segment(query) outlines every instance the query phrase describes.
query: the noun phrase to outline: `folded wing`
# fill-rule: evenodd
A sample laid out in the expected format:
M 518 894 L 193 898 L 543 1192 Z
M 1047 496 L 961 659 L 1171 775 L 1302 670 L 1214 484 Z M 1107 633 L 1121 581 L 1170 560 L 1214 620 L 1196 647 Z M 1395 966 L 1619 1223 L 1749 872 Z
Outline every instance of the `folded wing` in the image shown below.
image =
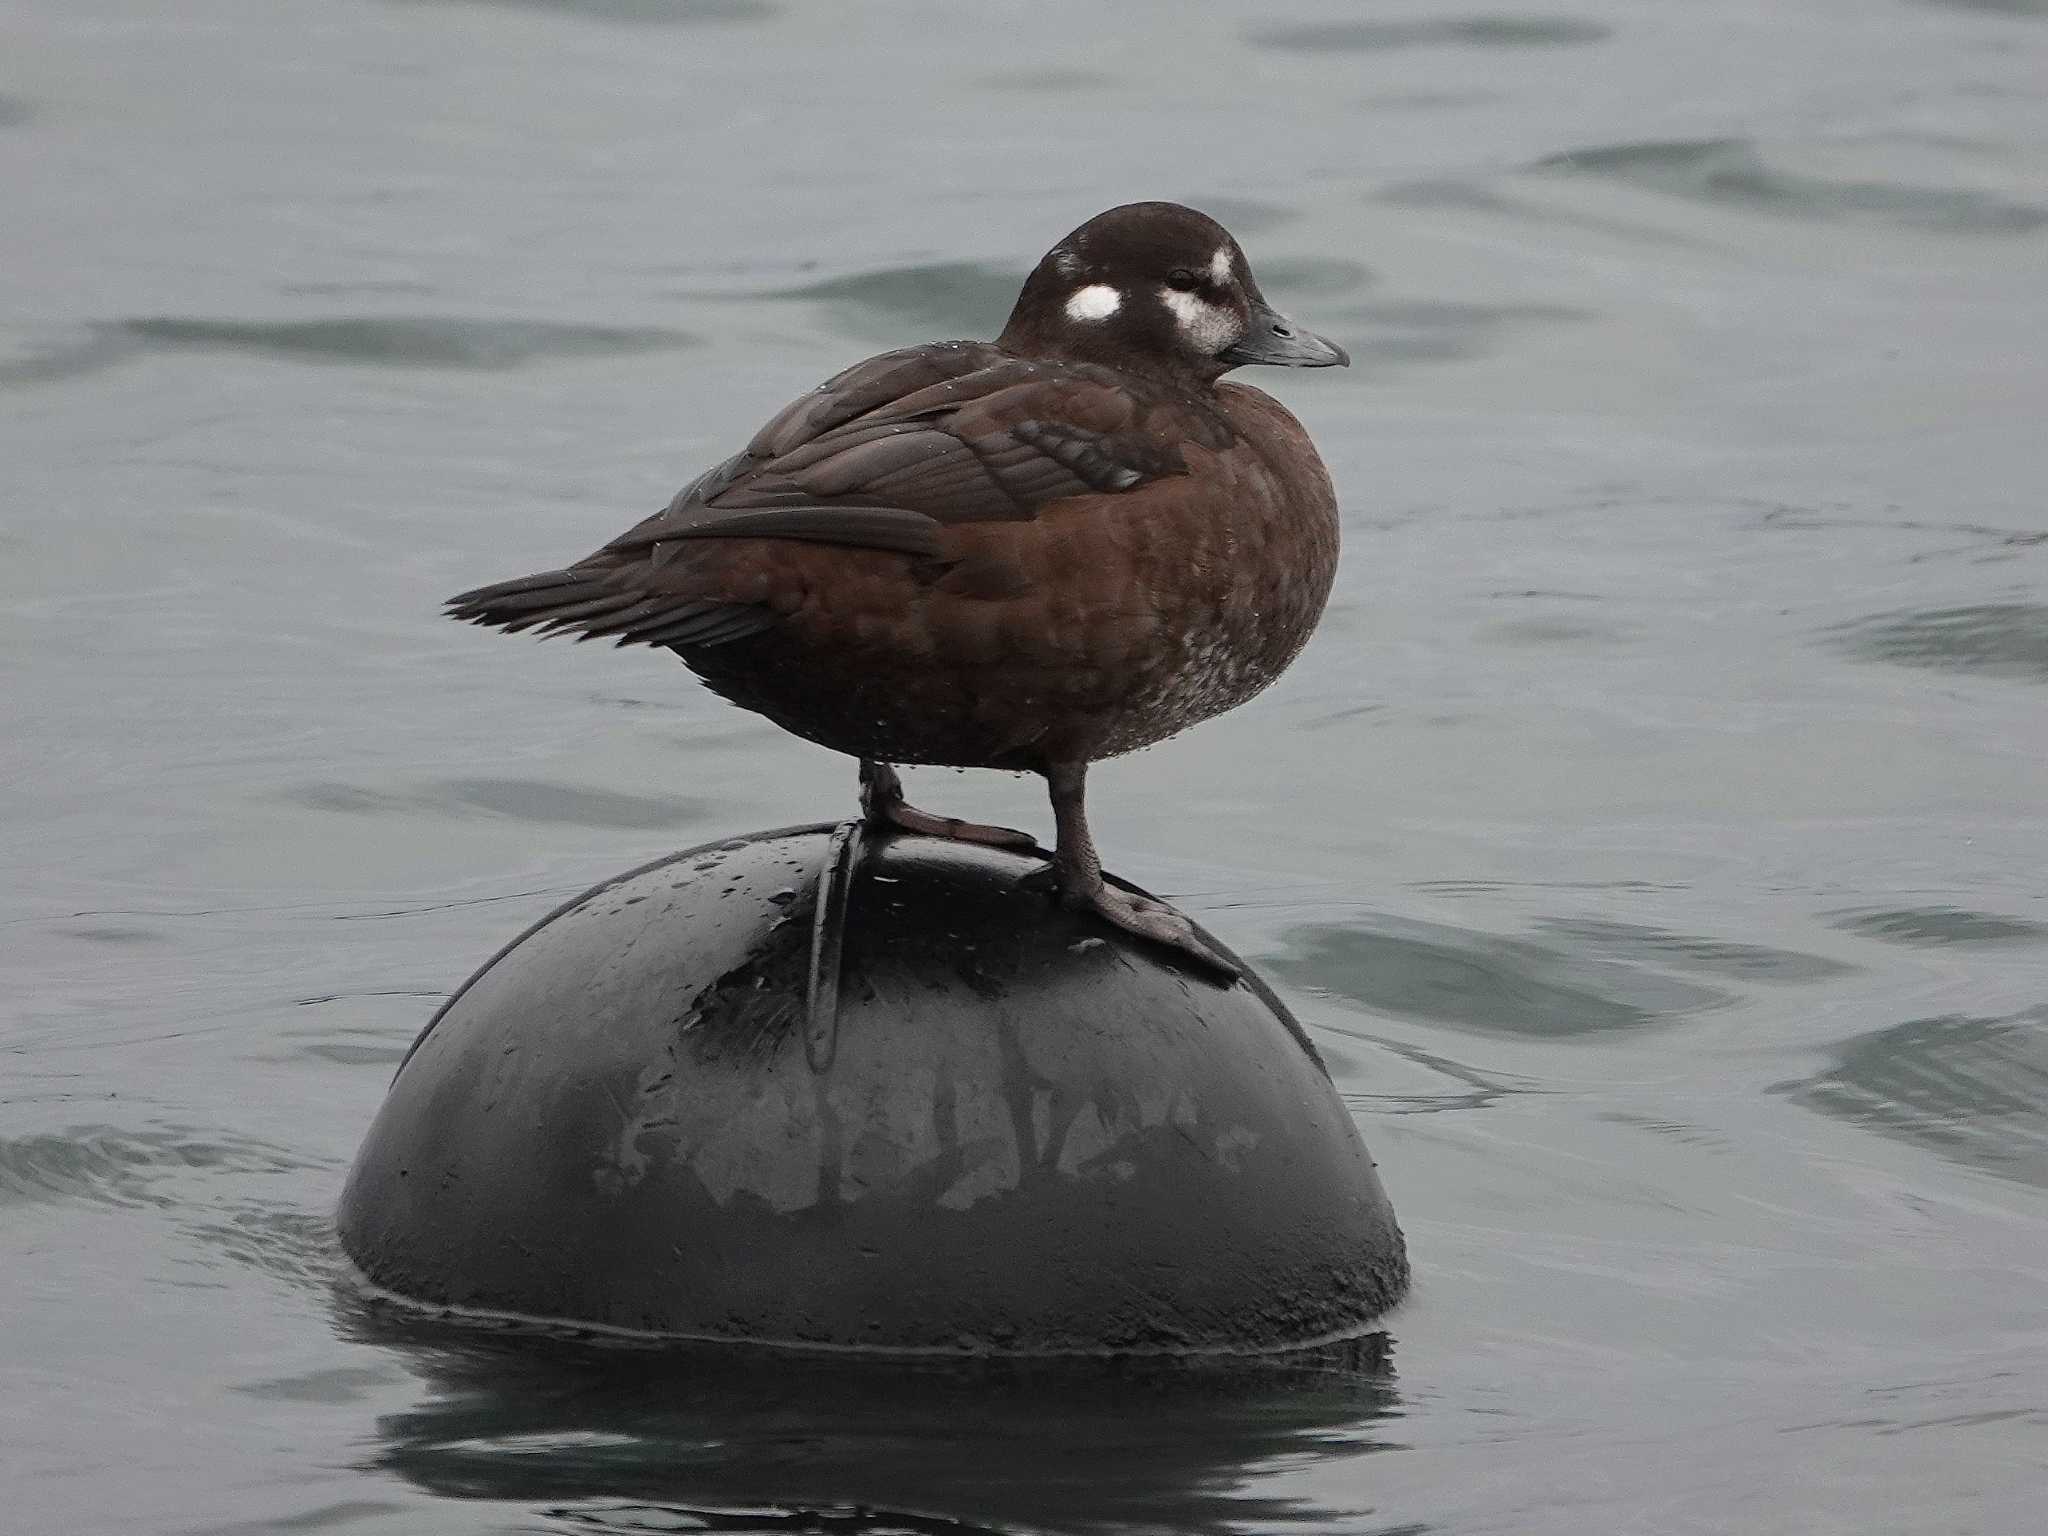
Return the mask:
M 790 404 L 763 427 L 746 449 L 689 484 L 664 508 L 575 566 L 467 592 L 449 601 L 450 616 L 513 631 L 527 629 L 681 647 L 718 645 L 766 629 L 781 617 L 770 593 L 761 591 L 763 561 L 744 562 L 752 579 L 723 581 L 735 540 L 782 540 L 876 551 L 927 562 L 945 560 L 947 528 L 982 521 L 1030 521 L 1055 502 L 1085 494 L 1119 494 L 1187 470 L 1179 449 L 1146 427 L 1157 406 L 1115 376 L 1088 365 L 1015 358 L 983 343 L 955 343 L 884 354 L 858 365 Z

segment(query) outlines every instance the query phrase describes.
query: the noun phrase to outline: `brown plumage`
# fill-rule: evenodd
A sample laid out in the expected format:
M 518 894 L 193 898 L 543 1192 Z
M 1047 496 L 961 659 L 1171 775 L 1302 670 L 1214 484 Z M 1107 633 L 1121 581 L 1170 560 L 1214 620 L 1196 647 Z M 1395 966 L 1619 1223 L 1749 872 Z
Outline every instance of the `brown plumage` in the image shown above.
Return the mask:
M 1039 263 L 997 343 L 946 342 L 887 353 L 857 365 L 786 407 L 738 454 L 683 489 L 667 507 L 572 567 L 475 590 L 450 601 L 451 616 L 490 625 L 670 647 L 718 693 L 808 739 L 859 758 L 868 817 L 913 831 L 1029 846 L 1026 835 L 929 816 L 904 804 L 891 762 L 1026 769 L 1047 775 L 1060 828 L 1053 873 L 1064 898 L 1221 967 L 1178 914 L 1104 885 L 1081 805 L 1086 763 L 1147 745 L 1248 699 L 1282 671 L 1315 627 L 1334 575 L 1338 524 L 1329 478 L 1299 422 L 1263 392 L 1217 380 L 1244 361 L 1316 366 L 1346 361 L 1342 352 L 1267 308 L 1236 244 L 1214 221 L 1172 203 L 1115 208 L 1077 229 Z

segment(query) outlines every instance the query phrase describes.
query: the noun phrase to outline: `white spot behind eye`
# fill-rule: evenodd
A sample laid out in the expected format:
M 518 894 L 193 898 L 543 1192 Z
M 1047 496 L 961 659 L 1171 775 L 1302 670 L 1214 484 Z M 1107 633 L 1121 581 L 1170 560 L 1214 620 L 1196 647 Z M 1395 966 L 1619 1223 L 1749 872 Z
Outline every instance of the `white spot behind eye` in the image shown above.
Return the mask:
M 1221 286 L 1228 282 L 1232 274 L 1234 265 L 1230 248 L 1226 246 L 1218 249 L 1212 257 L 1209 266 L 1210 277 L 1214 284 Z
M 1194 351 L 1213 356 L 1238 339 L 1241 333 L 1241 323 L 1232 312 L 1208 302 L 1192 292 L 1161 288 L 1159 293 Z
M 1068 319 L 1075 321 L 1099 321 L 1116 314 L 1121 307 L 1122 297 L 1116 288 L 1107 284 L 1093 284 L 1077 290 L 1067 301 L 1063 309 Z

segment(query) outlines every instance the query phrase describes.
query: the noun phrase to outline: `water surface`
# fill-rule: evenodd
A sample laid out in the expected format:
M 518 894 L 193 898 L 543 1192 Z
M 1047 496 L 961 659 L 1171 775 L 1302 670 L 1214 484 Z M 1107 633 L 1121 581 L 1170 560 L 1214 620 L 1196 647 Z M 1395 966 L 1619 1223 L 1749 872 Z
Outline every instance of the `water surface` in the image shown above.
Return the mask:
M 66 1532 L 1145 1531 L 2036 1531 L 2048 1417 L 2048 512 L 2046 19 L 2019 1 L 1442 4 L 851 6 L 768 1 L 21 0 L 0 65 L 0 464 L 0 826 L 0 1488 L 20 1528 Z M 723 833 L 831 817 L 852 804 L 852 768 L 724 706 L 661 657 L 484 635 L 435 616 L 446 593 L 576 556 L 652 509 L 794 394 L 876 347 L 996 329 L 1029 262 L 1083 216 L 1141 195 L 1207 206 L 1244 237 L 1269 295 L 1352 350 L 1351 371 L 1268 379 L 1322 443 L 1345 504 L 1346 564 L 1323 631 L 1283 683 L 1233 716 L 1096 775 L 1096 829 L 1119 871 L 1176 897 L 1276 979 L 1319 1041 L 1407 1226 L 1418 1280 L 1377 1372 L 1216 1390 L 709 1370 L 685 1379 L 395 1344 L 336 1303 L 332 1202 L 394 1064 L 441 997 L 519 928 L 596 878 Z M 1038 788 L 989 775 L 921 774 L 912 792 L 959 815 L 1045 828 Z

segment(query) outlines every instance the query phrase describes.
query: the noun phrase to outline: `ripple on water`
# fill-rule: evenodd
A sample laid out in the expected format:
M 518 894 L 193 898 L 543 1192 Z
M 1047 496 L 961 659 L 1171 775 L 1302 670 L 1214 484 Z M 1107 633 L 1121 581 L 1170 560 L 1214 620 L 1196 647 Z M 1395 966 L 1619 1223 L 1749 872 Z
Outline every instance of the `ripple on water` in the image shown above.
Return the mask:
M 1644 1027 L 1731 1001 L 1728 993 L 1639 965 L 1599 957 L 1577 950 L 1444 925 L 1383 917 L 1365 921 L 1300 925 L 1282 933 L 1283 952 L 1266 958 L 1272 969 L 1292 983 L 1344 998 L 1374 1011 L 1506 1034 L 1555 1036 Z
M 2022 919 L 1945 906 L 1895 909 L 1854 909 L 1831 914 L 1833 923 L 1844 930 L 1881 941 L 1920 946 L 1975 945 L 1991 946 L 2048 942 L 2048 925 Z
M 407 297 L 418 298 L 430 297 L 438 291 L 433 284 L 415 279 L 391 279 L 367 278 L 354 280 L 322 280 L 278 282 L 274 291 L 287 296 L 344 299 Z
M 230 1390 L 265 1401 L 291 1403 L 309 1403 L 336 1406 L 364 1400 L 380 1388 L 409 1380 L 408 1373 L 396 1368 L 338 1366 L 313 1370 L 295 1375 L 230 1384 Z
M 1360 52 L 1429 47 L 1501 49 L 1581 45 L 1603 41 L 1613 34 L 1609 27 L 1585 18 L 1502 14 L 1285 24 L 1247 29 L 1244 39 L 1254 47 L 1293 52 Z
M 67 937 L 84 942 L 123 946 L 143 945 L 166 942 L 170 936 L 159 930 L 135 924 L 105 922 L 75 925 L 54 930 Z
M 266 1275 L 300 1291 L 328 1292 L 351 1273 L 328 1213 L 272 1203 L 249 1201 L 211 1211 L 207 1219 L 191 1223 L 187 1229 L 196 1243 L 212 1255 Z
M 312 1022 L 278 1029 L 274 1035 L 280 1046 L 289 1043 L 289 1056 L 326 1062 L 343 1067 L 372 1067 L 382 1072 L 394 1069 L 402 1062 L 421 1024 L 448 995 L 444 987 L 397 987 L 350 993 L 328 994 L 295 999 L 296 1007 L 309 1013 Z
M 1317 1045 L 1347 1107 L 1370 1114 L 1427 1114 L 1487 1109 L 1508 1097 L 1532 1091 L 1528 1081 L 1487 1071 L 1402 1041 L 1325 1027 L 1319 1033 Z M 1383 1053 L 1368 1069 L 1342 1046 L 1331 1044 L 1332 1037 L 1366 1040 Z M 1386 1056 L 1397 1058 L 1399 1065 L 1390 1072 Z M 1364 1081 L 1375 1083 L 1370 1089 L 1350 1085 Z
M 975 84 L 985 88 L 1039 94 L 1072 94 L 1109 88 L 1116 83 L 1116 77 L 1104 71 L 1080 68 L 1044 67 L 997 72 L 980 77 Z
M 1531 199 L 1511 197 L 1460 178 L 1428 178 L 1391 185 L 1374 194 L 1374 199 L 1394 206 L 1427 210 L 1452 210 L 1563 228 L 1578 229 L 1641 243 L 1692 250 L 1705 249 L 1706 243 L 1693 237 L 1664 230 L 1649 223 L 1574 210 L 1548 207 Z
M 682 332 L 659 328 L 625 328 L 529 321 L 427 316 L 348 316 L 304 320 L 260 321 L 179 317 L 146 317 L 120 321 L 107 329 L 130 342 L 165 349 L 248 351 L 325 363 L 443 368 L 501 369 L 546 359 L 606 356 L 693 346 L 698 339 Z
M 944 337 L 994 336 L 1004 323 L 1026 276 L 1023 271 L 971 262 L 949 262 L 888 268 L 769 291 L 760 298 L 814 303 L 823 306 L 834 323 L 857 336 L 897 341 Z
M 1856 967 L 1820 956 L 1765 946 L 1687 935 L 1651 926 L 1583 918 L 1539 919 L 1540 930 L 1571 940 L 1576 948 L 1606 955 L 1661 963 L 1680 969 L 1745 981 L 1800 984 L 1831 980 L 1853 973 Z
M 1587 318 L 1589 312 L 1569 306 L 1544 304 L 1494 304 L 1422 300 L 1354 304 L 1332 311 L 1310 311 L 1321 329 L 1328 330 L 1333 324 L 1370 326 L 1371 346 L 1358 349 L 1358 365 L 1462 361 L 1491 354 L 1508 334 L 1520 327 L 1574 323 Z
M 252 1140 L 167 1126 L 134 1132 L 109 1126 L 84 1126 L 61 1132 L 0 1139 L 0 1207 L 71 1201 L 112 1206 L 171 1206 L 181 1202 L 160 1183 L 173 1174 L 196 1171 L 215 1174 L 299 1172 L 314 1164 L 283 1148 Z
M 1834 647 L 1856 659 L 2032 682 L 2048 682 L 2048 605 L 2005 603 L 1884 614 L 1829 629 L 1825 634 Z
M 1627 143 L 1586 147 L 1542 157 L 1530 168 L 1540 173 L 1607 178 L 1673 196 L 1795 217 L 1820 219 L 1861 215 L 1919 228 L 1986 234 L 2022 234 L 2048 226 L 2048 209 L 1964 187 L 1937 187 L 1875 181 L 1849 181 L 1779 170 L 1770 165 L 1750 138 L 1721 138 Z
M 1619 626 L 1589 620 L 1558 617 L 1533 617 L 1499 622 L 1486 626 L 1476 633 L 1486 642 L 1519 649 L 1538 648 L 1619 646 L 1627 643 L 1635 632 Z
M 545 12 L 615 24 L 648 25 L 691 25 L 763 21 L 773 16 L 778 8 L 764 0 L 406 0 L 406 3 L 484 4 L 522 10 Z
M 1943 8 L 2003 16 L 2029 18 L 2048 17 L 2048 0 L 1918 0 L 1919 3 Z
M 1833 1067 L 1809 1079 L 1779 1084 L 1773 1090 L 1821 1112 L 1928 1148 L 1943 1156 L 2030 1184 L 2048 1186 L 2048 1005 L 2001 1017 L 1954 1014 L 1913 1020 L 1848 1041 Z
M 288 1536 L 370 1525 L 386 1516 L 401 1516 L 409 1512 L 407 1506 L 386 1500 L 351 1499 L 316 1504 L 292 1514 L 206 1527 L 207 1536 Z M 387 1531 L 408 1529 L 406 1523 L 392 1518 L 374 1528 Z
M 119 327 L 88 325 L 67 327 L 35 327 L 9 334 L 0 345 L 0 390 L 57 383 L 96 372 L 128 360 L 143 350 L 144 344 L 139 338 L 123 333 Z
M 625 830 L 656 830 L 688 823 L 706 814 L 707 802 L 683 798 L 655 798 L 536 780 L 485 778 L 441 780 L 414 791 L 379 791 L 331 781 L 311 784 L 286 792 L 289 800 L 315 809 L 350 814 L 484 813 L 539 824 L 570 825 Z

